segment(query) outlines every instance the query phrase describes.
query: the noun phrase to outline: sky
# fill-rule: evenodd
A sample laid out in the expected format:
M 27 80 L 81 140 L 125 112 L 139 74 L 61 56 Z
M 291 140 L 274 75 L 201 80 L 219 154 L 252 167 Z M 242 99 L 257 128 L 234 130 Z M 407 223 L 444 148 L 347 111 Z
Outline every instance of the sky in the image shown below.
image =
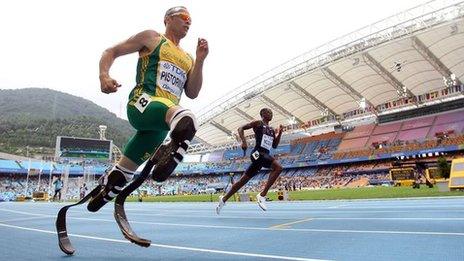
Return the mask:
M 0 5 L 0 89 L 14 89 L 32 87 L 49 88 L 88 99 L 121 117 L 126 118 L 125 108 L 128 94 L 135 84 L 136 65 L 138 57 L 136 53 L 120 57 L 114 62 L 109 74 L 123 86 L 117 92 L 109 95 L 100 92 L 98 64 L 102 53 L 105 49 L 143 30 L 151 29 L 164 34 L 163 15 L 169 7 L 181 5 L 188 7 L 192 17 L 192 25 L 188 34 L 179 45 L 194 56 L 198 37 L 207 39 L 210 51 L 203 68 L 203 86 L 198 98 L 192 101 L 184 95 L 180 105 L 198 112 L 217 99 L 255 77 L 289 60 L 329 41 L 390 16 L 425 2 L 424 0 L 380 0 L 376 1 L 354 0 L 347 1 L 333 0 L 278 0 L 199 0 L 195 1 L 143 0 L 124 1 L 116 0 L 1 0 Z

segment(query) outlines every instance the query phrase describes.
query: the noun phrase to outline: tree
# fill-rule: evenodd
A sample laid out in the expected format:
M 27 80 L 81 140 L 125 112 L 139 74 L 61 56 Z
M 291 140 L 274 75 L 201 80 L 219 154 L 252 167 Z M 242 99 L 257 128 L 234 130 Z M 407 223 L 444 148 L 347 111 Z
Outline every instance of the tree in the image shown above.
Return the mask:
M 440 156 L 437 161 L 438 165 L 438 169 L 439 175 L 446 179 L 449 179 L 450 175 L 451 168 L 451 164 L 449 164 L 447 160 L 444 156 Z

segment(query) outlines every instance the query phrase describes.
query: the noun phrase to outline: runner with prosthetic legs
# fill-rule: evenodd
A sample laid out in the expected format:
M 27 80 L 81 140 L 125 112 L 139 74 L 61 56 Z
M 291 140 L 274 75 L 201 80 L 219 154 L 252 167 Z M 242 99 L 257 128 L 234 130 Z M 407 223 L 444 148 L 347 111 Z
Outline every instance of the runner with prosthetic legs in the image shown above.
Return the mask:
M 163 129 L 159 130 L 143 131 L 137 131 L 137 132 L 126 147 L 123 157 L 120 162 L 128 161 L 129 155 L 137 155 L 139 159 L 134 161 L 137 167 L 143 163 L 144 156 L 153 154 L 156 166 L 152 171 L 152 177 L 155 181 L 160 182 L 165 181 L 174 170 L 178 163 L 182 161 L 190 142 L 193 138 L 197 129 L 196 118 L 190 110 L 179 108 L 174 113 L 169 125 L 163 122 L 163 125 L 171 126 L 167 130 Z M 87 207 L 89 211 L 95 212 L 118 195 L 127 183 L 131 181 L 134 174 L 134 172 L 125 168 L 117 163 L 110 172 L 99 180 L 101 187 L 101 192 L 95 197 L 91 199 Z M 161 145 L 169 129 L 171 130 L 170 135 L 170 141 Z M 153 101 L 149 106 L 157 107 L 160 105 Z M 148 145 L 152 145 L 153 148 L 158 148 L 155 154 Z M 139 150 L 144 146 L 147 150 Z M 135 153 L 130 153 L 133 148 Z M 147 117 L 150 118 L 150 114 L 146 114 Z
M 272 119 L 273 115 L 271 110 L 267 108 L 262 108 L 260 114 L 262 120 L 253 122 L 246 124 L 237 130 L 242 142 L 241 146 L 245 153 L 247 149 L 247 142 L 243 131 L 252 128 L 255 134 L 256 144 L 250 155 L 251 163 L 240 179 L 240 180 L 233 184 L 230 190 L 224 195 L 219 197 L 219 201 L 215 211 L 219 215 L 227 200 L 241 188 L 264 167 L 271 169 L 267 183 L 261 192 L 257 194 L 256 198 L 259 206 L 263 211 L 267 211 L 266 200 L 266 196 L 268 191 L 274 183 L 282 171 L 282 167 L 279 162 L 269 154 L 271 148 L 277 148 L 283 131 L 283 126 L 280 125 L 276 135 L 274 129 L 268 125 Z
M 196 119 L 192 112 L 179 106 L 179 102 L 183 92 L 190 99 L 195 99 L 201 91 L 203 63 L 209 52 L 208 41 L 199 37 L 196 50 L 196 60 L 179 46 L 180 40 L 186 36 L 192 21 L 188 11 L 185 7 L 177 6 L 166 11 L 164 19 L 166 30 L 164 35 L 152 30 L 143 31 L 116 45 L 104 51 L 100 61 L 100 75 L 101 91 L 108 94 L 116 92 L 121 85 L 115 80 L 109 76 L 111 66 L 117 57 L 135 52 L 139 53 L 137 68 L 136 85 L 130 93 L 127 105 L 127 116 L 130 123 L 137 131 L 125 147 L 123 155 L 116 165 L 105 175 L 99 181 L 99 185 L 77 204 L 81 204 L 90 198 L 87 209 L 92 212 L 96 212 L 115 197 L 115 218 L 124 236 L 133 242 L 143 246 L 149 246 L 150 241 L 138 238 L 129 226 L 123 207 L 125 199 L 133 191 L 139 187 L 150 174 L 157 181 L 165 181 L 182 159 L 197 129 Z M 66 210 L 72 206 L 67 206 L 59 213 L 56 224 L 59 236 L 60 247 L 66 253 L 71 255 L 74 251 L 67 237 L 65 221 Z M 139 176 L 132 181 L 135 170 L 146 161 L 145 166 Z M 169 132 L 169 141 L 162 144 L 168 134 Z

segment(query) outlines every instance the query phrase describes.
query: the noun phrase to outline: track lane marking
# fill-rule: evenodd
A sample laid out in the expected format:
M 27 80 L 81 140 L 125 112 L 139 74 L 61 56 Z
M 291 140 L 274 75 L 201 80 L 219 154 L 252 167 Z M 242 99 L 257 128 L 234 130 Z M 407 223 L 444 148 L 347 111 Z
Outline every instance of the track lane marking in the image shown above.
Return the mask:
M 285 228 L 290 228 L 291 226 L 292 225 L 305 222 L 310 221 L 315 219 L 313 218 L 306 218 L 304 219 L 303 219 L 292 222 L 285 223 L 272 226 L 270 228 L 274 229 Z
M 135 221 L 131 221 L 131 223 L 138 224 L 143 224 L 164 226 L 187 227 L 204 228 L 227 229 L 231 229 L 235 230 L 239 229 L 246 230 L 274 231 L 281 231 L 304 232 L 316 232 L 339 233 L 357 233 L 380 234 L 401 234 L 424 235 L 452 236 L 464 236 L 464 232 L 449 232 L 427 231 L 395 231 L 373 230 L 354 230 L 332 229 L 304 229 L 282 228 L 253 227 L 232 226 L 212 225 L 187 224 L 183 223 L 176 223 L 154 222 Z M 116 222 L 112 219 L 87 218 L 79 217 L 74 217 L 70 216 L 68 219 L 83 220 L 91 221 L 112 222 Z M 29 215 L 39 215 L 44 216 L 46 215 L 39 214 L 29 213 Z M 53 215 L 48 215 L 51 217 L 56 217 Z M 26 214 L 29 212 L 20 212 Z
M 263 258 L 274 259 L 286 260 L 303 261 L 330 261 L 325 259 L 317 259 L 298 257 L 272 255 L 252 253 L 228 251 L 211 249 L 170 245 L 160 244 L 151 243 L 151 246 L 162 248 L 181 250 L 189 251 L 210 253 L 227 255 L 242 256 Z M 73 237 L 104 241 L 118 243 L 131 244 L 129 241 L 109 238 L 90 236 L 78 234 L 67 234 L 72 237 Z M 0 223 L 0 226 L 17 229 L 29 231 L 38 232 L 56 235 L 56 232 L 54 231 L 39 229 L 17 226 L 5 224 Z

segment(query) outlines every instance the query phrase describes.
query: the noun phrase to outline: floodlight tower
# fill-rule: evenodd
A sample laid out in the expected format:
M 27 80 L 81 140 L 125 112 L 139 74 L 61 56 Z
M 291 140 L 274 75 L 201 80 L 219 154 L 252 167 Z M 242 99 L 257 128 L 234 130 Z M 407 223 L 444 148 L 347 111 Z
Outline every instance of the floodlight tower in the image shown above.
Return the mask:
M 105 125 L 100 125 L 99 128 L 100 140 L 106 140 L 105 134 L 106 132 L 107 126 Z

